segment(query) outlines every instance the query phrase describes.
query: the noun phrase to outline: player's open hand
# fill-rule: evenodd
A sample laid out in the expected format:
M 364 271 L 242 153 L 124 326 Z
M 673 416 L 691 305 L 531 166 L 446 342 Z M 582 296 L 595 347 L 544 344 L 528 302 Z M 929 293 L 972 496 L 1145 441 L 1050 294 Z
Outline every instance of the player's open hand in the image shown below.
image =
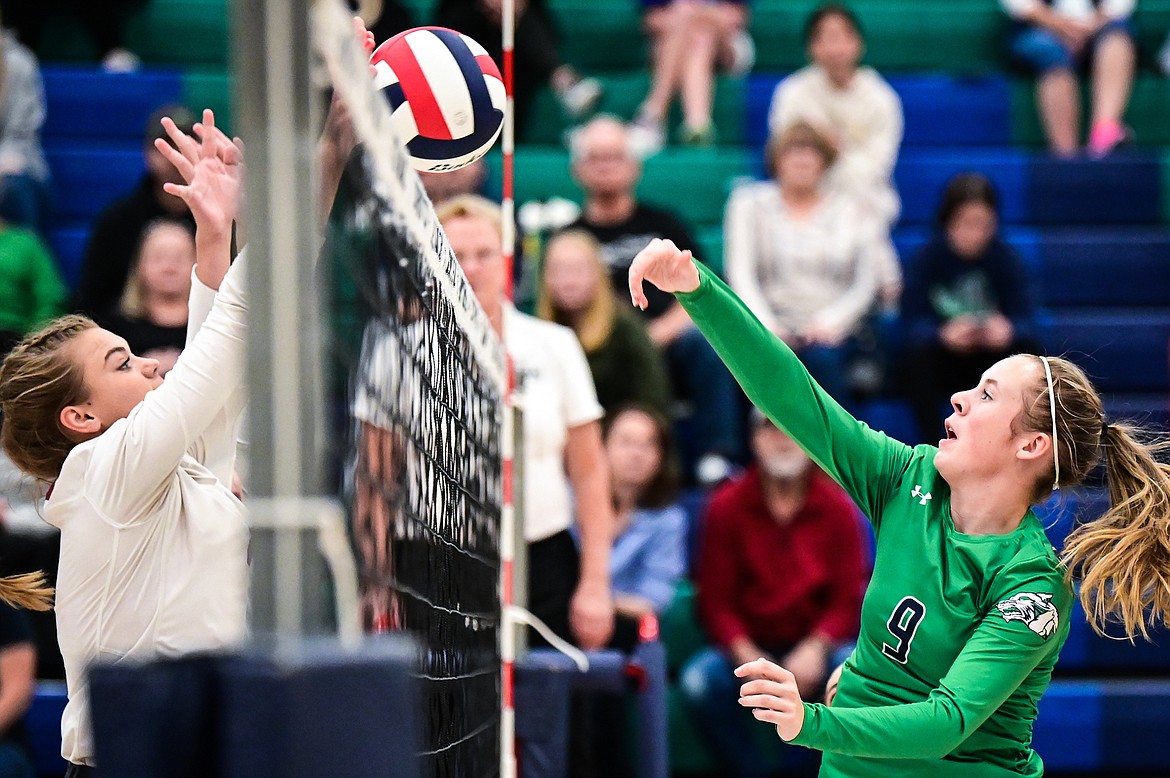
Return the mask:
M 182 199 L 189 207 L 199 230 L 216 235 L 229 234 L 232 223 L 240 211 L 243 186 L 243 146 L 239 140 L 230 140 L 216 127 L 213 112 L 205 109 L 203 123 L 196 125 L 199 142 L 183 133 L 168 119 L 163 119 L 163 125 L 177 147 L 173 147 L 160 139 L 155 145 L 176 167 L 186 182 L 185 186 L 168 183 L 164 184 L 165 191 Z
M 775 663 L 765 659 L 758 659 L 741 665 L 734 672 L 737 677 L 750 679 L 741 686 L 739 702 L 741 706 L 752 708 L 755 718 L 775 725 L 780 738 L 787 742 L 797 737 L 802 729 L 804 718 L 804 707 L 794 675 Z
M 643 288 L 643 282 L 648 281 L 662 291 L 670 293 L 679 292 L 691 292 L 698 288 L 699 276 L 690 250 L 680 250 L 671 240 L 653 239 L 634 259 L 629 270 L 629 288 L 633 305 L 644 310 L 648 304 Z

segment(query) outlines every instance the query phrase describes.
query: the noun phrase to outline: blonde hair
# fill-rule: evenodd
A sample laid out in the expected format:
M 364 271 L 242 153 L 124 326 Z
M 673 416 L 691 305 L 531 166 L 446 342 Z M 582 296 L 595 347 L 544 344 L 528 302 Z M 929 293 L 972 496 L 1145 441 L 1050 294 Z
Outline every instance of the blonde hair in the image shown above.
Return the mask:
M 0 578 L 0 600 L 13 607 L 37 611 L 47 611 L 52 609 L 53 603 L 54 589 L 47 585 L 45 574 L 41 571 L 27 573 Z
M 587 353 L 591 353 L 604 345 L 612 335 L 617 315 L 616 299 L 609 282 L 600 244 L 593 235 L 582 229 L 570 229 L 558 233 L 549 240 L 545 248 L 546 260 L 553 247 L 560 242 L 575 241 L 583 246 L 592 258 L 592 265 L 597 283 L 596 292 L 583 313 L 571 319 L 566 313 L 555 306 L 547 282 L 547 273 L 542 278 L 535 312 L 539 318 L 569 326 L 577 335 L 583 349 Z
M 174 219 L 160 218 L 150 222 L 143 231 L 132 268 L 124 288 L 119 307 L 121 313 L 130 318 L 142 318 L 146 316 L 146 299 L 147 295 L 140 273 L 142 262 L 148 242 L 159 231 L 166 228 L 178 228 L 191 238 L 192 256 L 195 254 L 194 237 L 186 225 Z
M 808 147 L 818 152 L 822 158 L 824 170 L 830 168 L 837 159 L 838 151 L 826 135 L 808 121 L 798 120 L 788 125 L 777 134 L 772 135 L 767 141 L 764 152 L 766 172 L 770 176 L 776 176 L 780 156 L 791 147 Z
M 26 337 L 8 354 L 0 368 L 0 412 L 3 420 L 0 429 L 0 442 L 8 455 L 20 470 L 44 482 L 56 480 L 66 458 L 76 443 L 66 433 L 60 422 L 60 413 L 67 406 L 84 400 L 87 394 L 82 365 L 66 352 L 66 348 L 80 333 L 98 326 L 85 316 L 69 315 L 55 320 L 37 332 Z
M 498 233 L 502 234 L 502 212 L 499 206 L 482 196 L 470 194 L 461 194 L 446 200 L 435 207 L 436 216 L 440 224 L 445 224 L 450 221 L 459 218 L 480 218 L 489 222 Z
M 1066 538 L 1061 556 L 1071 579 L 1080 579 L 1080 598 L 1091 627 L 1103 635 L 1109 622 L 1120 622 L 1131 641 L 1138 634 L 1148 639 L 1148 625 L 1170 618 L 1170 467 L 1157 461 L 1156 456 L 1167 448 L 1167 443 L 1145 443 L 1138 429 L 1125 423 L 1107 423 L 1100 397 L 1083 370 L 1064 358 L 1048 358 L 1056 407 L 1053 416 L 1046 379 L 1039 382 L 1034 400 L 1026 405 L 1018 420 L 1022 429 L 1048 432 L 1055 418 L 1058 439 L 1053 467 L 1037 482 L 1032 498 L 1039 502 L 1055 488 L 1079 485 L 1104 455 L 1110 507 L 1100 518 L 1080 522 Z M 1054 477 L 1058 460 L 1060 476 L 1058 483 Z

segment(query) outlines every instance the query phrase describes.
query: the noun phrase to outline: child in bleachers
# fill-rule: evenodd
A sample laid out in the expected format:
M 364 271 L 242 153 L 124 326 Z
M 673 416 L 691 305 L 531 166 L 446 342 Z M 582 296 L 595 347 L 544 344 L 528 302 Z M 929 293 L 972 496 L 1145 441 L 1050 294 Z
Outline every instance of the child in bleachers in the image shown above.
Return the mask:
M 747 30 L 749 15 L 749 0 L 641 0 L 644 11 L 644 26 L 649 39 L 652 60 L 651 89 L 639 108 L 631 129 L 631 140 L 644 155 L 656 153 L 666 142 L 665 125 L 670 107 L 676 95 L 680 98 L 683 120 L 678 139 L 685 145 L 714 145 L 716 129 L 711 120 L 716 73 L 721 71 L 741 76 L 750 70 L 755 60 L 754 44 Z
M 920 440 L 933 442 L 943 434 L 943 420 L 950 411 L 947 400 L 955 389 L 975 384 L 988 367 L 1011 354 L 1036 351 L 1036 307 L 1031 276 L 1019 255 L 999 238 L 997 226 L 997 193 L 990 181 L 982 175 L 966 173 L 952 178 L 945 191 L 937 215 L 937 235 L 915 255 L 909 267 L 903 305 L 903 319 L 907 332 L 906 383 L 920 429 Z
M 725 222 L 725 267 L 729 284 L 764 325 L 793 348 L 822 387 L 840 402 L 848 402 L 849 389 L 845 377 L 852 336 L 877 303 L 879 271 L 892 249 L 883 223 L 843 191 L 821 187 L 836 157 L 835 149 L 819 131 L 800 121 L 769 141 L 765 164 L 775 180 L 750 183 L 735 189 L 727 204 Z
M 662 356 L 651 342 L 642 322 L 618 300 L 609 282 L 597 240 L 586 231 L 577 229 L 559 233 L 548 242 L 545 253 L 542 281 L 537 303 L 537 317 L 571 328 L 576 334 L 588 361 L 599 401 L 607 413 L 626 403 L 635 402 L 647 404 L 663 414 L 669 413 L 670 391 Z
M 1064 158 L 1075 154 L 1079 148 L 1080 116 L 1080 89 L 1077 72 L 1091 65 L 1092 94 L 1089 137 L 1086 150 L 1091 157 L 1103 157 L 1130 138 L 1131 132 L 1122 124 L 1134 78 L 1136 47 L 1130 20 L 1137 0 L 1001 0 L 1001 5 L 1014 22 L 1009 44 L 1012 59 L 1038 75 L 1036 102 L 1051 151 Z
M 888 226 L 899 216 L 900 202 L 891 180 L 903 133 L 902 102 L 887 82 L 873 68 L 860 66 L 865 44 L 859 21 L 846 6 L 831 3 L 819 7 L 806 21 L 804 40 L 811 63 L 780 82 L 773 94 L 768 121 L 770 134 L 777 135 L 796 122 L 805 121 L 827 134 L 837 152 L 838 160 L 826 181 L 831 187 L 849 193 L 876 212 Z M 897 279 L 883 278 L 883 285 Z
M 133 353 L 159 361 L 159 373 L 165 375 L 173 367 L 186 342 L 191 275 L 196 259 L 195 238 L 184 223 L 170 220 L 157 220 L 147 227 L 137 259 L 128 281 L 119 307 L 100 320 L 103 327 L 126 339 Z

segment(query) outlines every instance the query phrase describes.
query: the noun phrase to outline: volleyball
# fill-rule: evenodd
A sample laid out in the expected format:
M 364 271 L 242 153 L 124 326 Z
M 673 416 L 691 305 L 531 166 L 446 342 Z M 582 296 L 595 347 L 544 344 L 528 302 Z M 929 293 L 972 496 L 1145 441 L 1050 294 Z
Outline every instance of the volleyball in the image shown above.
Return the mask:
M 471 38 L 454 30 L 432 26 L 407 30 L 382 43 L 371 55 L 375 87 L 384 93 L 391 107 L 392 119 L 406 146 L 413 165 L 420 172 L 441 172 L 456 170 L 481 158 L 494 143 L 502 128 L 506 96 L 503 81 L 496 65 L 483 47 Z

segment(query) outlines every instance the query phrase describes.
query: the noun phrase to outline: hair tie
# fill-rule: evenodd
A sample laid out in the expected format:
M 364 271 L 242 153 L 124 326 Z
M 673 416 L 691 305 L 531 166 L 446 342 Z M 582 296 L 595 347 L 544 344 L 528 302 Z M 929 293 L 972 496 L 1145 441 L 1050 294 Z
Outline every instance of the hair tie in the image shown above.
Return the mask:
M 1051 427 L 1051 441 L 1053 449 L 1054 471 L 1053 490 L 1058 490 L 1060 477 L 1059 462 L 1059 451 L 1057 435 L 1057 428 L 1056 405 L 1054 384 L 1048 356 L 1040 356 L 1046 377 L 1047 391 L 1050 403 Z
M 1110 425 L 1107 420 L 1103 417 L 1101 426 L 1100 435 L 1100 444 L 1104 445 L 1108 429 Z

